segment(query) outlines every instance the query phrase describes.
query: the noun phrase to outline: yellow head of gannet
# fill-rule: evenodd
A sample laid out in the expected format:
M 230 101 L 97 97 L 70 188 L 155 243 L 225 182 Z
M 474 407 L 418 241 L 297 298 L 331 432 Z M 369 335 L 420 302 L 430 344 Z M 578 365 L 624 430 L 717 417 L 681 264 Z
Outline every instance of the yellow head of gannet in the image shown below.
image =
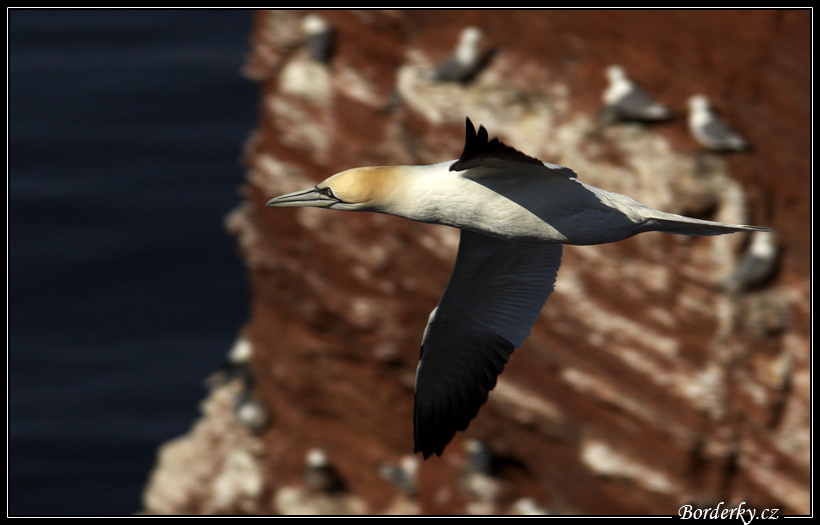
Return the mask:
M 310 188 L 271 199 L 267 204 L 276 207 L 310 206 L 353 211 L 376 211 L 420 221 L 453 226 L 461 229 L 460 244 L 451 278 L 423 333 L 420 363 L 416 372 L 414 426 L 415 451 L 426 457 L 432 454 L 440 455 L 457 431 L 464 430 L 477 414 L 514 349 L 522 346 L 552 290 L 561 261 L 562 244 L 591 244 L 617 241 L 645 231 L 662 231 L 686 235 L 711 235 L 767 229 L 688 218 L 656 210 L 625 196 L 581 183 L 570 169 L 534 159 L 489 137 L 483 126 L 477 132 L 468 118 L 466 139 L 461 158 L 433 165 L 357 168 L 341 172 Z
M 271 199 L 266 205 L 277 207 L 320 207 L 350 211 L 383 211 L 393 199 L 394 192 L 398 190 L 397 186 L 408 183 L 402 175 L 405 170 L 401 167 L 361 167 L 347 170 L 336 174 L 313 187 Z

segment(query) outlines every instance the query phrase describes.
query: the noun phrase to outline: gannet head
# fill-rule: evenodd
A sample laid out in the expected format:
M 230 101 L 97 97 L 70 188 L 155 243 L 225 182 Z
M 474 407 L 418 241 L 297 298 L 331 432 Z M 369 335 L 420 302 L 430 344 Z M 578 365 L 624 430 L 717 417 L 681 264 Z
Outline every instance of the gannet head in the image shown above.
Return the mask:
M 267 202 L 265 206 L 280 207 L 318 207 L 352 211 L 384 211 L 389 205 L 393 191 L 401 182 L 401 169 L 396 167 L 360 167 L 338 173 L 311 188 L 276 197 Z

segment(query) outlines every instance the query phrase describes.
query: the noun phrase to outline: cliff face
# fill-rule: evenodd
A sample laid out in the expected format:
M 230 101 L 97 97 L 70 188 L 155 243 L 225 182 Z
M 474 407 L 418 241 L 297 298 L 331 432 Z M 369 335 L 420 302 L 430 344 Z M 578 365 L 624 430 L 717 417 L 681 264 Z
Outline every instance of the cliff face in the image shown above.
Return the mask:
M 810 407 L 810 16 L 808 11 L 536 11 L 322 12 L 336 31 L 336 47 L 329 65 L 312 60 L 305 49 L 301 12 L 258 12 L 245 74 L 260 85 L 260 120 L 243 153 L 248 172 L 244 203 L 226 221 L 248 266 L 253 295 L 252 316 L 238 338 L 252 353 L 250 395 L 268 414 L 265 424 L 250 428 L 239 423 L 234 399 L 242 393 L 238 380 L 214 388 L 203 404 L 203 414 L 190 433 L 164 446 L 145 494 L 146 513 L 511 513 L 522 497 L 555 514 L 676 514 L 681 505 L 776 508 L 782 513 L 809 513 Z M 268 198 L 311 185 L 338 171 L 361 165 L 429 164 L 458 157 L 463 143 L 465 115 L 528 155 L 572 167 L 585 182 L 629 195 L 659 209 L 724 221 L 769 225 L 777 228 L 783 252 L 777 276 L 763 287 L 731 294 L 718 285 L 735 267 L 749 239 L 740 234 L 706 239 L 647 233 L 611 246 L 567 247 L 555 290 L 525 346 L 516 352 L 476 420 L 450 444 L 442 457 L 417 462 L 417 492 L 409 495 L 382 478 L 383 464 L 400 462 L 412 449 L 413 382 L 423 328 L 447 281 L 458 242 L 458 231 L 379 215 L 263 207 Z M 597 124 L 605 67 L 616 62 L 677 114 L 675 120 L 654 126 Z M 755 149 L 731 155 L 704 154 L 685 129 L 685 100 L 703 92 Z M 468 85 L 432 83 L 427 72 L 450 53 L 462 27 L 480 26 L 496 50 L 486 68 Z M 322 494 L 303 479 L 305 454 L 322 448 L 347 486 L 343 491 Z M 479 490 L 465 481 L 467 438 L 481 440 L 501 461 Z

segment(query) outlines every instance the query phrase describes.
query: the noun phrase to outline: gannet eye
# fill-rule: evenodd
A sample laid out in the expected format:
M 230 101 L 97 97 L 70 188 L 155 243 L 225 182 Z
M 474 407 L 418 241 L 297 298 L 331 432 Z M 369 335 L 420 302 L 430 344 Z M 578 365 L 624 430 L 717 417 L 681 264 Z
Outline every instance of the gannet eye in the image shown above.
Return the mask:
M 323 195 L 328 197 L 331 198 L 335 198 L 332 191 L 330 187 L 318 188 L 317 186 L 317 191 Z

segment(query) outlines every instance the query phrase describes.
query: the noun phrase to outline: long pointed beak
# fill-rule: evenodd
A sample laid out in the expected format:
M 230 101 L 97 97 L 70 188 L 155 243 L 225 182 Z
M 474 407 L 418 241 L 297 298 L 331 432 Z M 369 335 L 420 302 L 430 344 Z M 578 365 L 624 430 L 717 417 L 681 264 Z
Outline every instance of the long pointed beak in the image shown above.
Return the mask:
M 320 192 L 315 186 L 311 188 L 283 195 L 270 199 L 265 206 L 278 207 L 328 207 L 339 202 L 338 199 L 331 197 Z

